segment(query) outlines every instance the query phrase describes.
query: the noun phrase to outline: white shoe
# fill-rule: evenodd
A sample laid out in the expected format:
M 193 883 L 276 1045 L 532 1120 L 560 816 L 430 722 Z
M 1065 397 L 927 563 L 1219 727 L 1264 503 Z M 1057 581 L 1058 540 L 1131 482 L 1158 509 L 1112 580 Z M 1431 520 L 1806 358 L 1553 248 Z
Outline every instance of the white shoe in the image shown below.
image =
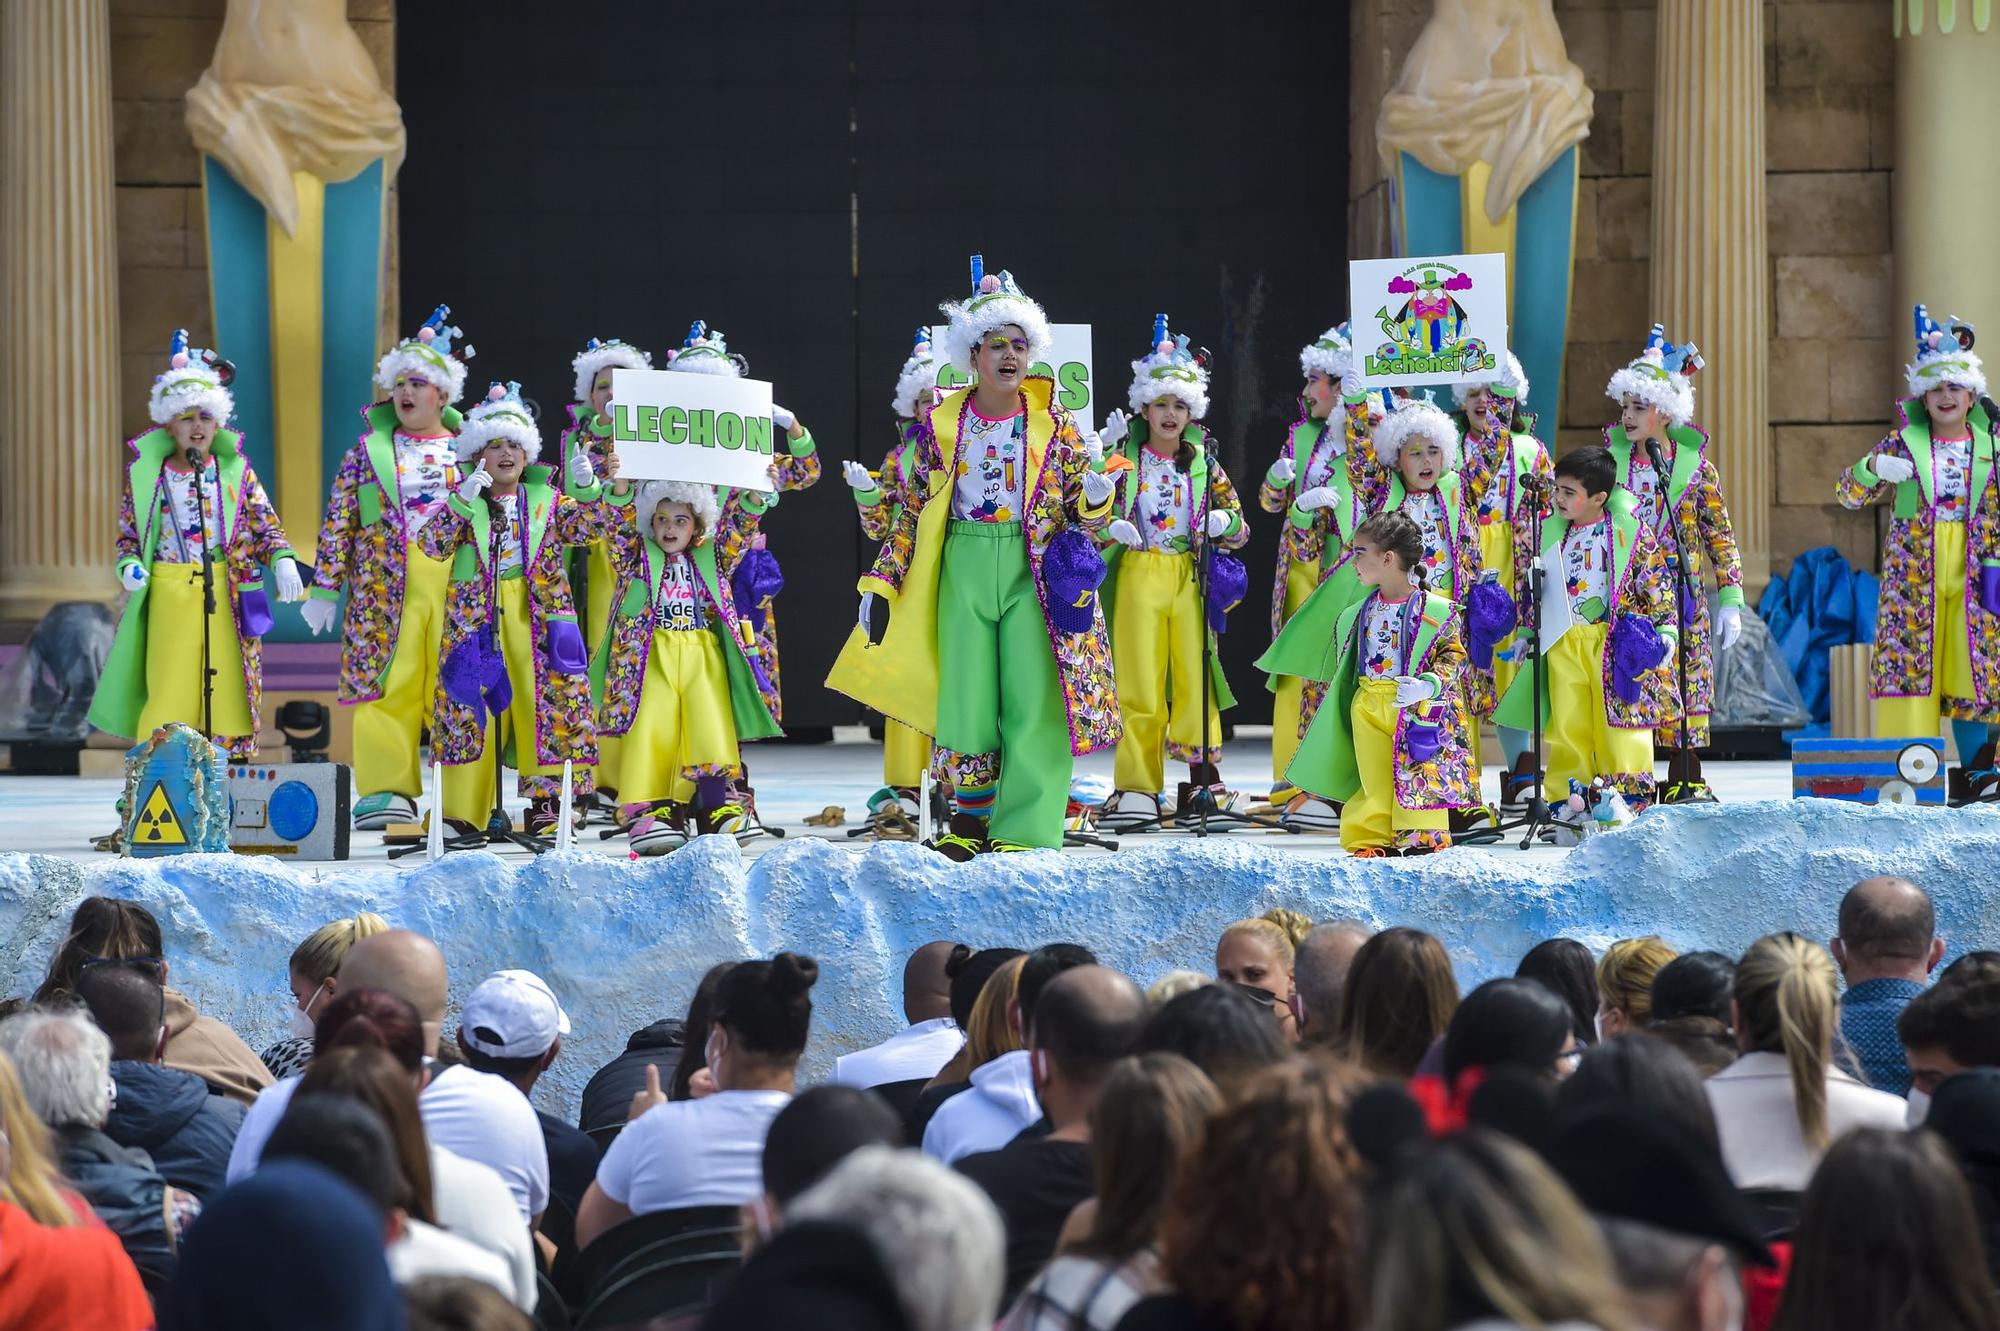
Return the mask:
M 1280 819 L 1281 823 L 1288 827 L 1295 826 L 1307 831 L 1332 831 L 1339 827 L 1339 813 L 1329 801 L 1302 791 L 1286 808 Z
M 1161 814 L 1160 799 L 1158 795 L 1132 791 L 1119 790 L 1114 792 L 1098 809 L 1097 825 L 1108 831 L 1126 831 L 1136 826 L 1159 818 Z
M 417 810 L 413 799 L 391 792 L 378 792 L 358 800 L 354 808 L 353 825 L 356 830 L 381 830 L 393 825 L 417 822 Z
M 687 837 L 683 830 L 674 826 L 667 818 L 649 812 L 629 821 L 626 826 L 629 849 L 643 857 L 664 854 L 686 843 Z

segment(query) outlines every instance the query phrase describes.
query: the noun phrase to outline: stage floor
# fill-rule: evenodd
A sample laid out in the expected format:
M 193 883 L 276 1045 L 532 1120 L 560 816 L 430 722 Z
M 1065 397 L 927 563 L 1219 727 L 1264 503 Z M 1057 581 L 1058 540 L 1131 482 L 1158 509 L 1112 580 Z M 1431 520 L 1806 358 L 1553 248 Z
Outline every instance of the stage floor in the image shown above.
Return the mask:
M 861 852 L 872 841 L 845 833 L 865 821 L 867 797 L 880 787 L 880 750 L 859 727 L 839 731 L 834 743 L 818 745 L 754 745 L 749 753 L 762 817 L 792 838 L 815 837 Z M 89 839 L 112 829 L 120 781 L 0 775 L 0 853 L 41 853 L 87 862 L 107 862 L 111 858 L 92 851 Z M 1708 763 L 1705 773 L 1721 801 L 1732 803 L 1790 798 L 1791 774 L 1788 762 Z M 1231 787 L 1257 797 L 1269 788 L 1269 739 L 1248 727 L 1226 747 L 1220 770 Z M 1342 855 L 1337 835 L 1242 829 L 1222 834 L 1227 839 L 1314 858 Z M 379 833 L 355 832 L 349 867 L 386 869 L 421 862 L 421 855 L 398 862 L 389 861 Z M 601 841 L 595 824 L 579 837 L 577 848 L 621 859 L 628 854 L 622 837 Z M 1107 752 L 1077 760 L 1077 773 L 1110 782 L 1113 755 Z M 1483 853 L 1553 859 L 1569 853 L 1550 846 L 1519 852 L 1511 838 L 1500 847 L 1483 848 Z M 804 820 L 831 805 L 843 806 L 848 820 L 845 828 L 806 826 Z M 1188 839 L 1188 833 L 1170 831 L 1122 837 L 1124 847 Z M 743 855 L 754 859 L 782 842 L 759 836 L 742 844 Z M 1490 797 L 1497 791 L 1497 769 L 1487 768 L 1482 787 Z M 506 849 L 503 856 L 526 858 L 530 852 Z M 1101 854 L 1105 852 L 1080 849 L 1071 854 Z

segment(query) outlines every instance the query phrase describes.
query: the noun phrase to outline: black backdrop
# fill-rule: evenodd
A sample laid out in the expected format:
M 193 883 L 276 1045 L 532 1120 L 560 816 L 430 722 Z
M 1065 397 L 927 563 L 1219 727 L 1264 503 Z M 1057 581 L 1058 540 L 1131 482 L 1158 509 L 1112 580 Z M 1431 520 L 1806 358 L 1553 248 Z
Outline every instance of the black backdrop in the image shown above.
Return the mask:
M 1209 423 L 1247 507 L 1296 410 L 1297 348 L 1340 317 L 1345 304 L 1348 21 L 1344 3 L 1085 2 L 1009 7 L 1006 36 L 985 29 L 1001 9 L 874 0 L 744 0 L 740 3 L 507 0 L 398 6 L 398 73 L 410 151 L 398 181 L 403 329 L 445 301 L 475 347 L 468 401 L 492 378 L 520 379 L 553 449 L 572 387 L 569 361 L 589 336 L 626 338 L 663 355 L 698 317 L 718 327 L 813 431 L 828 473 L 814 490 L 786 497 L 765 523 L 788 583 L 780 598 L 787 726 L 795 734 L 858 719 L 858 708 L 819 684 L 852 623 L 855 576 L 869 558 L 838 461 L 878 462 L 892 439 L 889 400 L 914 327 L 964 290 L 969 252 L 1012 271 L 1055 321 L 1093 324 L 1098 414 L 1123 403 L 1129 361 L 1144 353 L 1156 310 L 1217 355 Z M 1263 648 L 1279 519 L 1253 511 L 1250 596 L 1234 615 L 1223 649 L 1244 722 L 1269 720 L 1269 699 L 1250 663 Z

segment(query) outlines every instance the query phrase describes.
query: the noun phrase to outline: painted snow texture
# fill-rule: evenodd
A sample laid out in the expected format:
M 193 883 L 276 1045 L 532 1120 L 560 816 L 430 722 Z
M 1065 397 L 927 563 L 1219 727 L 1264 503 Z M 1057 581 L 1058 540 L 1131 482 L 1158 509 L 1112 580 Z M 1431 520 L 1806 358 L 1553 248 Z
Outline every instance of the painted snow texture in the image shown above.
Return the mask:
M 900 1026 L 900 968 L 912 947 L 942 937 L 989 945 L 1081 940 L 1144 983 L 1174 968 L 1208 969 L 1215 939 L 1225 923 L 1281 904 L 1327 919 L 1415 925 L 1439 935 L 1451 951 L 1463 986 L 1508 971 L 1536 940 L 1566 934 L 1596 949 L 1617 938 L 1657 931 L 1681 949 L 1712 948 L 1735 956 L 1760 935 L 1785 926 L 1825 939 L 1844 889 L 1869 874 L 1901 873 L 1931 890 L 1951 955 L 2000 941 L 2000 810 L 1919 811 L 1803 801 L 1658 809 L 1559 860 L 1471 848 L 1413 862 L 1307 858 L 1223 838 L 1133 844 L 1114 856 L 1084 857 L 1045 852 L 992 857 L 958 868 L 911 844 L 878 844 L 859 855 L 819 839 L 792 839 L 746 866 L 728 840 L 707 837 L 664 859 L 626 862 L 577 853 L 516 860 L 473 851 L 396 875 L 305 871 L 262 858 L 196 855 L 85 867 L 47 857 L 0 856 L 0 956 L 8 994 L 27 994 L 40 979 L 75 903 L 87 890 L 140 900 L 166 929 L 173 982 L 260 1050 L 285 1032 L 287 959 L 294 944 L 322 922 L 369 908 L 440 941 L 449 962 L 454 1009 L 481 977 L 498 967 L 526 966 L 548 979 L 570 1012 L 576 1029 L 536 1097 L 552 1112 L 571 1113 L 589 1073 L 623 1048 L 628 1033 L 662 1016 L 682 1014 L 695 982 L 713 961 L 799 949 L 822 963 L 806 1080 L 822 1077 L 835 1055 L 876 1041 Z

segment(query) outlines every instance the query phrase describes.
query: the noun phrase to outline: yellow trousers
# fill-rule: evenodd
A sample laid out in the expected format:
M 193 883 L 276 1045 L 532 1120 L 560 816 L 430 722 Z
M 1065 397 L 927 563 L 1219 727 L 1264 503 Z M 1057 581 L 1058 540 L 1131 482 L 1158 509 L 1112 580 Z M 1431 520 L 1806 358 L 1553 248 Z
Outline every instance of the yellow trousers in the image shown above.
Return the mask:
M 562 766 L 537 763 L 535 723 L 537 710 L 532 632 L 526 579 L 518 577 L 501 579 L 498 586 L 501 615 L 499 642 L 513 691 L 508 710 L 500 717 L 489 717 L 484 749 L 479 759 L 467 764 L 447 765 L 442 769 L 444 816 L 484 826 L 495 801 L 495 746 L 513 745 L 516 771 L 521 778 L 561 776 Z
M 1272 728 L 1273 732 L 1273 786 L 1290 788 L 1284 774 L 1300 743 L 1302 728 L 1300 717 L 1302 681 L 1295 676 L 1281 676 L 1274 696 Z M 1283 617 L 1288 622 L 1319 583 L 1320 560 L 1306 562 L 1290 561 L 1286 572 Z
M 615 577 L 610 561 L 608 541 L 597 541 L 586 547 L 586 582 L 585 629 L 587 646 L 593 653 L 603 640 L 609 624 Z M 607 793 L 619 790 L 621 738 L 599 735 L 596 788 Z
M 892 719 L 885 718 L 883 779 L 886 786 L 920 788 L 923 774 L 930 764 L 933 742 L 931 737 Z
M 1497 519 L 1479 527 L 1480 567 L 1482 571 L 1497 571 L 1501 587 L 1513 596 L 1515 583 L 1513 532 L 1512 525 L 1503 519 Z M 1493 667 L 1496 699 L 1505 697 L 1517 671 L 1516 663 L 1499 660 L 1498 652 L 1515 643 L 1516 635 L 1511 633 L 1497 644 Z
M 423 788 L 419 749 L 422 730 L 432 716 L 440 662 L 445 596 L 449 581 L 449 562 L 428 557 L 414 541 L 407 546 L 404 600 L 391 663 L 381 683 L 381 697 L 355 705 L 353 723 L 354 777 L 358 797 L 389 791 L 415 800 Z
M 144 740 L 155 728 L 174 720 L 200 730 L 203 712 L 202 643 L 203 598 L 201 565 L 159 562 L 150 566 L 147 599 L 146 697 L 139 715 L 137 740 Z M 215 608 L 207 623 L 210 664 L 215 672 L 209 703 L 211 736 L 235 737 L 252 735 L 240 644 L 229 600 L 234 596 L 225 567 L 219 562 L 212 571 Z
M 735 767 L 741 762 L 722 645 L 713 631 L 658 628 L 653 635 L 640 702 L 631 728 L 624 737 L 620 803 L 633 804 L 692 799 L 693 784 L 685 772 L 696 767 Z
M 1350 713 L 1352 739 L 1361 790 L 1342 805 L 1340 826 L 1343 849 L 1386 848 L 1396 844 L 1402 832 L 1449 829 L 1448 810 L 1409 810 L 1397 803 L 1393 772 L 1397 761 L 1394 743 L 1399 714 L 1395 699 L 1396 687 L 1394 679 L 1372 678 L 1359 680 Z
M 1931 639 L 1932 653 L 1931 687 L 1927 697 L 1878 698 L 1873 701 L 1875 734 L 1884 737 L 1932 737 L 1941 734 L 1941 700 L 1947 693 L 1963 699 L 1974 695 L 1965 603 L 1966 577 L 1966 524 L 1940 521 L 1934 524 L 1934 613 Z
M 1163 786 L 1163 745 L 1171 744 L 1177 753 L 1192 754 L 1221 746 L 1222 727 L 1216 700 L 1201 669 L 1205 619 L 1197 595 L 1192 555 L 1129 549 L 1119 556 L 1114 597 L 1115 612 L 1111 635 L 1116 686 L 1124 728 L 1115 756 L 1114 781 L 1118 789 L 1157 794 Z M 1205 744 L 1201 724 L 1205 689 L 1209 724 Z
M 1552 804 L 1567 798 L 1572 778 L 1587 785 L 1596 776 L 1642 775 L 1650 779 L 1653 771 L 1653 730 L 1616 728 L 1609 724 L 1603 678 L 1603 659 L 1610 623 L 1574 624 L 1549 647 L 1545 664 L 1549 702 L 1549 723 L 1545 734 L 1547 758 L 1547 795 Z

